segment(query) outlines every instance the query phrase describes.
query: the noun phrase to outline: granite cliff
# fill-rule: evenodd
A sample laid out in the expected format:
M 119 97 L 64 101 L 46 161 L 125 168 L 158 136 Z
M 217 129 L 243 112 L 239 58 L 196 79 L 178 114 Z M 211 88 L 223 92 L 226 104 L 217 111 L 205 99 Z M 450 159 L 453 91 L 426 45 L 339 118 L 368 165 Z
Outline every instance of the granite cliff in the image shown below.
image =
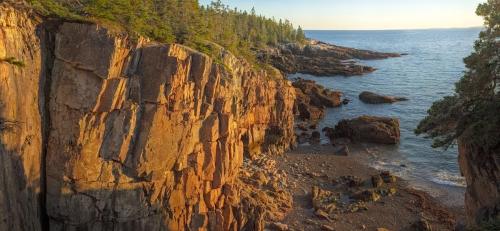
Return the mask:
M 0 220 L 0 230 L 187 230 L 259 230 L 266 213 L 260 208 L 253 208 L 251 203 L 241 203 L 240 192 L 241 184 L 237 179 L 245 156 L 254 159 L 267 153 L 281 153 L 294 144 L 293 121 L 294 88 L 283 76 L 254 71 L 249 64 L 222 50 L 218 61 L 191 49 L 177 44 L 159 44 L 142 38 L 131 40 L 126 34 L 112 33 L 105 28 L 92 24 L 43 20 L 21 5 L 2 3 L 0 9 L 0 57 L 13 57 L 23 62 L 24 67 L 7 62 L 0 62 L 0 186 L 0 213 L 8 215 Z
M 465 139 L 459 139 L 459 163 L 461 171 L 466 179 L 467 185 L 465 196 L 465 209 L 468 225 L 473 226 L 480 225 L 485 222 L 499 221 L 500 217 L 500 157 L 498 148 L 493 150 L 485 150 L 484 148 L 473 145 Z

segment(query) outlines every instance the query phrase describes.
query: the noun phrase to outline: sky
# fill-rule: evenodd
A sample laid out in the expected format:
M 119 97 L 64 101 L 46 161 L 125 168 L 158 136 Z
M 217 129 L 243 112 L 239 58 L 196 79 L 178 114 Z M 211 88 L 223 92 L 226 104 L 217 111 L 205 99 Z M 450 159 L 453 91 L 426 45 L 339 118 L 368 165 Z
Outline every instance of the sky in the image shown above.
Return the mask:
M 487 0 L 222 0 L 222 2 L 231 7 L 249 11 L 254 6 L 257 13 L 266 16 L 290 20 L 295 26 L 301 26 L 305 29 L 312 30 L 326 30 L 330 29 L 347 30 L 371 30 L 394 29 L 415 29 L 476 27 L 484 25 L 481 18 L 475 15 L 475 10 L 478 4 Z M 212 0 L 200 0 L 200 4 L 208 4 Z

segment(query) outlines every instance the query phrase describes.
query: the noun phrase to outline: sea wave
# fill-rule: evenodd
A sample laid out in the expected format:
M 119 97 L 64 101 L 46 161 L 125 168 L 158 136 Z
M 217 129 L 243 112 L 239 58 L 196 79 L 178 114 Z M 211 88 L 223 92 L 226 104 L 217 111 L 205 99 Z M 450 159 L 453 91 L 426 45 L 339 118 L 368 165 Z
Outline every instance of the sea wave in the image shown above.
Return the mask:
M 461 187 L 465 187 L 466 185 L 465 178 L 461 176 L 451 173 L 447 171 L 440 171 L 432 175 L 435 175 L 430 180 L 435 183 L 444 185 Z

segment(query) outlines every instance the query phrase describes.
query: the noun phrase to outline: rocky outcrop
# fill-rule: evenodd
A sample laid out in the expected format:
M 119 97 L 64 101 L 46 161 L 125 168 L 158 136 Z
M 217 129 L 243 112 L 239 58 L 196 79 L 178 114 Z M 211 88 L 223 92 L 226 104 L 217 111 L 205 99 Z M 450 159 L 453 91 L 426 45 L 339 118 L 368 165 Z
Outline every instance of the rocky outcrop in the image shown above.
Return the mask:
M 462 173 L 465 177 L 467 184 L 465 196 L 465 207 L 468 226 L 476 226 L 482 223 L 500 219 L 500 151 L 498 148 L 491 150 L 485 150 L 481 147 L 469 144 L 466 139 L 459 139 L 459 164 Z
M 363 116 L 349 120 L 341 120 L 336 126 L 333 131 L 328 129 L 330 139 L 331 138 L 335 139 L 342 138 L 347 138 L 354 142 L 365 142 L 385 144 L 395 144 L 399 142 L 400 137 L 399 120 L 393 118 L 369 116 Z
M 0 219 L 0 230 L 39 230 L 47 222 L 53 230 L 257 230 L 251 221 L 261 221 L 262 208 L 252 208 L 241 202 L 238 179 L 244 156 L 251 158 L 268 153 L 281 153 L 294 143 L 293 110 L 295 91 L 291 84 L 281 76 L 270 79 L 266 72 L 255 72 L 249 64 L 225 51 L 220 51 L 220 65 L 207 56 L 181 45 L 149 42 L 145 39 L 131 40 L 124 34 L 112 33 L 100 26 L 89 24 L 58 22 L 49 27 L 44 23 L 34 20 L 35 16 L 2 3 L 0 19 L 0 56 L 13 57 L 24 62 L 25 68 L 0 61 L 0 177 L 0 214 L 8 214 Z
M 407 99 L 403 97 L 388 96 L 380 95 L 372 92 L 364 91 L 366 92 L 362 92 L 359 96 L 359 98 L 362 102 L 370 104 L 377 104 L 394 103 L 400 101 L 406 101 Z
M 324 117 L 325 113 L 325 109 L 329 107 L 338 107 L 342 105 L 341 97 L 343 93 L 336 91 L 332 91 L 323 87 L 312 80 L 299 79 L 292 83 L 296 90 L 295 113 L 303 120 L 310 120 L 315 121 L 320 119 Z
M 260 58 L 271 63 L 280 70 L 288 74 L 299 73 L 316 75 L 317 76 L 329 76 L 340 75 L 347 76 L 360 75 L 374 71 L 375 69 L 371 67 L 359 64 L 352 59 L 360 59 L 364 60 L 375 59 L 382 59 L 392 57 L 399 57 L 399 54 L 389 53 L 383 53 L 337 46 L 313 40 L 309 40 L 307 44 L 290 44 L 282 45 L 276 48 L 270 48 L 264 51 L 261 51 Z
M 48 211 L 52 227 L 64 229 L 83 226 L 104 228 L 112 224 L 119 229 L 134 227 L 139 230 L 152 229 L 182 230 L 186 229 L 237 230 L 245 228 L 246 213 L 242 212 L 236 192 L 224 189 L 231 188 L 242 163 L 244 151 L 249 156 L 267 152 L 282 152 L 293 142 L 290 129 L 293 125 L 292 110 L 294 93 L 287 81 L 266 81 L 265 73 L 254 73 L 247 64 L 226 53 L 221 55 L 227 69 L 214 63 L 206 56 L 182 46 L 147 43 L 131 44 L 125 37 L 114 37 L 99 26 L 64 23 L 56 37 L 55 58 L 50 102 L 51 130 L 47 159 L 48 189 Z

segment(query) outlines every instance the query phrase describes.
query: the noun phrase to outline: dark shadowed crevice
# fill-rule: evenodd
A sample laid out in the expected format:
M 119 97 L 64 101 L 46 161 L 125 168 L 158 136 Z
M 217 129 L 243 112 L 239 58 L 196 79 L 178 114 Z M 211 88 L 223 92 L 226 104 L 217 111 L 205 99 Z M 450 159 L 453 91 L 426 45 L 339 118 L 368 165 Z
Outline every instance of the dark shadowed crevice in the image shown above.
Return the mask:
M 40 160 L 40 191 L 39 195 L 40 213 L 40 222 L 42 231 L 46 231 L 50 230 L 50 223 L 46 205 L 47 195 L 47 180 L 46 161 L 50 131 L 50 125 L 51 123 L 49 106 L 50 100 L 50 94 L 52 79 L 52 72 L 55 56 L 54 57 L 55 43 L 55 36 L 61 23 L 60 21 L 51 20 L 47 20 L 38 26 L 37 31 L 37 36 L 39 37 L 41 46 L 42 58 L 41 72 L 39 87 L 39 105 L 42 124 L 42 150 Z

